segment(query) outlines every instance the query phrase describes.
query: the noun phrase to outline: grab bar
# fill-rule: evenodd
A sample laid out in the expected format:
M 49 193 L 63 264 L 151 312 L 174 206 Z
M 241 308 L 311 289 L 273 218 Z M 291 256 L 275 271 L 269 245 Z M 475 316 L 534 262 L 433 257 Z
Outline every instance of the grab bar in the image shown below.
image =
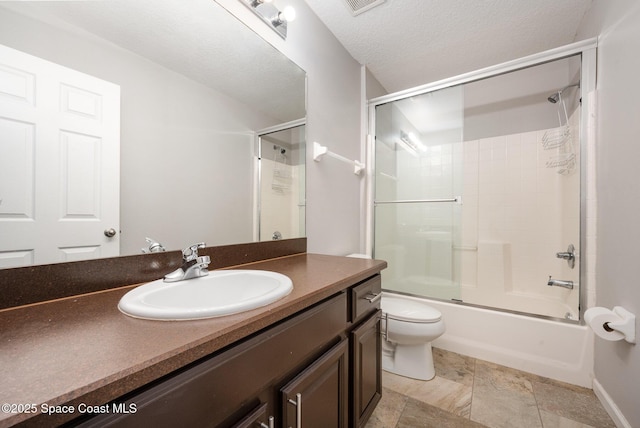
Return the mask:
M 462 196 L 457 196 L 453 198 L 437 199 L 426 199 L 404 200 L 378 201 L 374 201 L 374 205 L 385 204 L 394 204 L 417 203 L 436 203 L 451 202 L 462 203 Z

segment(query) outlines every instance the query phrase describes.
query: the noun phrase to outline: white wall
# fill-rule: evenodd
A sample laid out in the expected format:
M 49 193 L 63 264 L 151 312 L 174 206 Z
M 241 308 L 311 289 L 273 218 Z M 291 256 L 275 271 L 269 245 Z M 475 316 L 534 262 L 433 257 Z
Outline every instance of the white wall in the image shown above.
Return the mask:
M 640 266 L 638 262 L 640 235 L 638 223 L 640 208 L 640 177 L 638 173 L 640 122 L 637 115 L 640 110 L 640 86 L 637 79 L 640 65 L 640 5 L 636 0 L 595 0 L 581 26 L 577 39 L 598 36 L 597 114 L 597 145 L 596 152 L 598 204 L 597 243 L 597 306 L 611 307 L 618 305 L 640 315 Z M 623 342 L 606 342 L 595 338 L 595 378 L 610 399 L 614 411 L 618 409 L 620 419 L 630 427 L 640 427 L 640 409 L 637 404 L 640 390 L 640 347 Z
M 366 91 L 366 100 L 368 100 L 386 95 L 388 94 L 388 92 L 368 69 L 365 68 L 365 77 L 366 83 L 365 81 Z
M 310 9 L 303 0 L 288 0 L 286 4 L 293 6 L 297 13 L 297 19 L 288 25 L 288 35 L 286 40 L 282 39 L 238 0 L 215 0 L 236 16 L 307 72 L 308 85 L 307 120 L 307 223 L 308 252 L 342 255 L 355 252 L 361 252 L 360 235 L 362 228 L 360 221 L 360 182 L 364 179 L 354 175 L 352 166 L 327 157 L 320 162 L 313 162 L 312 142 L 316 141 L 337 153 L 351 159 L 359 159 L 361 155 L 361 114 L 363 108 L 361 82 L 361 67 L 348 53 Z M 284 7 L 284 2 L 274 1 L 275 6 Z

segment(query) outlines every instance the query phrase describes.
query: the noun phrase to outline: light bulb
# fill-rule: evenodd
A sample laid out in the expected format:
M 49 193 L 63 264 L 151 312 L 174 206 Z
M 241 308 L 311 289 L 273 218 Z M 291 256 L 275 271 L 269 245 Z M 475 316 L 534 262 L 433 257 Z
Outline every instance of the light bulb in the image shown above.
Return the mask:
M 291 6 L 286 6 L 283 10 L 283 11 L 279 13 L 279 19 L 285 21 L 289 22 L 294 21 L 296 17 L 296 13 L 295 9 Z

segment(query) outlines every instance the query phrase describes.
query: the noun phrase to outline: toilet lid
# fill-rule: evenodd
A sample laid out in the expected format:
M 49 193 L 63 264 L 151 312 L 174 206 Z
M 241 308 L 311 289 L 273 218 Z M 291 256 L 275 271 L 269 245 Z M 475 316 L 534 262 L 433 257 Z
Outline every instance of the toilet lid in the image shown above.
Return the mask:
M 430 322 L 436 322 L 441 320 L 441 314 L 438 310 L 420 302 L 407 299 L 396 299 L 383 296 L 381 304 L 382 311 L 387 314 L 387 317 L 392 319 L 404 321 L 421 322 L 425 323 Z

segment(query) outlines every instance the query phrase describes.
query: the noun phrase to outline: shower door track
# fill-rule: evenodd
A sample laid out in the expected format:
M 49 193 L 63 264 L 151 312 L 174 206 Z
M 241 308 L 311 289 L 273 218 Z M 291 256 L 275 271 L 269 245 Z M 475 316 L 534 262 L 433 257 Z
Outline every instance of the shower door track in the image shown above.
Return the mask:
M 523 316 L 568 324 L 571 325 L 584 325 L 584 321 L 570 318 L 563 318 L 547 315 L 533 313 L 498 307 L 472 303 L 455 298 L 449 299 L 427 296 L 406 292 L 383 288 L 381 289 L 383 293 L 403 295 L 415 298 L 455 305 L 488 310 L 515 315 Z

